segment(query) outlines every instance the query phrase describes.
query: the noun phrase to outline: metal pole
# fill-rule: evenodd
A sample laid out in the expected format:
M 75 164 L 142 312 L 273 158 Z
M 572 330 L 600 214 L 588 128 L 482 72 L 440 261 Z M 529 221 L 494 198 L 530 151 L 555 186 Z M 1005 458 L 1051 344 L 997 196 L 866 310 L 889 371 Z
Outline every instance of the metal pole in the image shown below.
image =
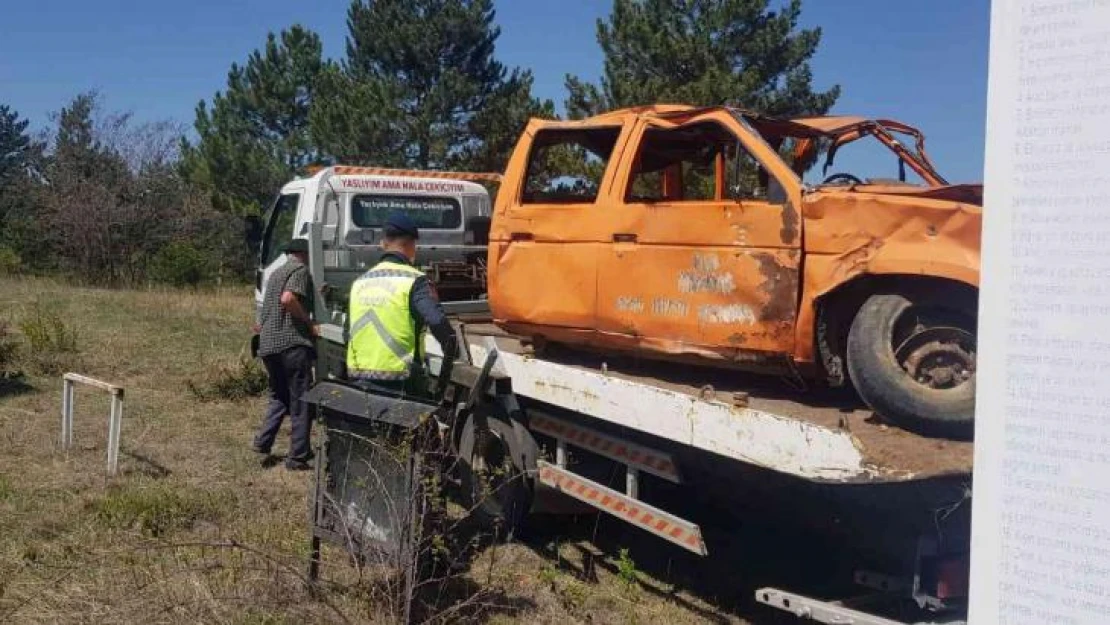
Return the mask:
M 116 475 L 118 466 L 118 458 L 120 442 L 120 433 L 123 407 L 122 398 L 122 394 L 118 392 L 112 392 L 109 421 L 108 460 L 108 475 Z
M 567 462 L 567 458 L 566 441 L 559 437 L 556 441 L 556 465 L 561 468 L 566 468 Z
M 68 380 L 63 379 L 63 387 L 61 413 L 61 438 L 60 442 L 63 449 L 67 447 L 68 410 L 69 384 Z
M 73 440 L 73 429 L 74 391 L 74 383 L 70 380 L 64 378 L 63 383 L 62 412 L 62 428 L 61 443 L 63 449 L 68 449 L 72 446 Z
M 319 578 L 321 554 L 321 540 L 317 530 L 320 526 L 323 513 L 323 505 L 326 494 L 325 474 L 323 469 L 328 452 L 328 434 L 325 422 L 324 427 L 317 440 L 316 449 L 316 459 L 314 464 L 313 499 L 311 508 L 312 524 L 312 534 L 310 546 L 310 558 L 308 568 L 308 577 L 311 592 L 315 593 L 316 589 L 315 585 Z
M 626 492 L 627 496 L 633 499 L 638 499 L 638 478 L 639 470 L 633 467 L 626 465 Z

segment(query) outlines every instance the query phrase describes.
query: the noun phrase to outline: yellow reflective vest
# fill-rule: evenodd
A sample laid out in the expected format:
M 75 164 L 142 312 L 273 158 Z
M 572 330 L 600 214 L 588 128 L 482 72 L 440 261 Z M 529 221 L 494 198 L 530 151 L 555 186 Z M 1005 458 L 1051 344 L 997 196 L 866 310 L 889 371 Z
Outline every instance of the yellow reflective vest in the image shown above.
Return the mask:
M 351 289 L 348 314 L 350 320 L 347 348 L 348 377 L 377 380 L 405 380 L 410 377 L 414 362 L 423 357 L 424 329 L 418 337 L 410 311 L 410 295 L 416 279 L 424 275 L 420 270 L 402 263 L 382 261 L 355 281 Z

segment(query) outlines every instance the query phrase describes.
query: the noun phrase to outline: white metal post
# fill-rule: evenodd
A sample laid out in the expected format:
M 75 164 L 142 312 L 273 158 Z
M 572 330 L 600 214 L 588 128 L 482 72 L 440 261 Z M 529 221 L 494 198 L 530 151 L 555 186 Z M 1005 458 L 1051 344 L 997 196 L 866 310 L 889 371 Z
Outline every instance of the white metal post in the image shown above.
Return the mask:
M 121 437 L 124 389 L 116 385 L 73 373 L 66 373 L 63 377 L 62 420 L 62 447 L 67 449 L 72 446 L 74 435 L 73 428 L 75 400 L 75 387 L 77 382 L 108 391 L 111 395 L 111 403 L 108 426 L 107 465 L 109 475 L 115 475 L 118 470 L 118 460 Z
M 123 405 L 122 396 L 122 389 L 112 391 L 111 402 L 111 406 L 109 418 L 108 465 L 108 474 L 113 475 L 117 474 Z
M 559 437 L 556 441 L 556 465 L 561 468 L 566 468 L 567 464 L 567 456 L 566 441 Z
M 64 378 L 63 381 L 61 445 L 63 449 L 67 449 L 72 445 L 73 433 L 73 382 Z
M 69 409 L 68 428 L 68 447 L 72 447 L 74 439 L 74 420 L 76 385 L 74 381 L 70 380 L 68 402 Z

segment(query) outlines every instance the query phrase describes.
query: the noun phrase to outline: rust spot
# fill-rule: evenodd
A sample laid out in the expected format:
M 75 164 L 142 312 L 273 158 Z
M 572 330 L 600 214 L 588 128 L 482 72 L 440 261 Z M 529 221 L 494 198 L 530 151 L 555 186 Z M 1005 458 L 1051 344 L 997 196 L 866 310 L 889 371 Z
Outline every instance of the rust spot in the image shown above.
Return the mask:
M 748 340 L 746 335 L 739 333 L 734 333 L 727 338 L 727 340 L 730 344 L 737 345 L 742 345 Z
M 797 302 L 799 292 L 797 270 L 781 265 L 773 254 L 767 253 L 759 253 L 752 255 L 760 265 L 760 274 L 765 278 L 759 289 L 767 295 L 767 301 L 760 312 L 760 321 L 781 321 L 792 322 L 796 316 Z
M 783 244 L 792 244 L 797 240 L 799 232 L 799 215 L 792 202 L 788 201 L 783 205 L 782 214 L 782 227 L 780 231 L 780 237 Z

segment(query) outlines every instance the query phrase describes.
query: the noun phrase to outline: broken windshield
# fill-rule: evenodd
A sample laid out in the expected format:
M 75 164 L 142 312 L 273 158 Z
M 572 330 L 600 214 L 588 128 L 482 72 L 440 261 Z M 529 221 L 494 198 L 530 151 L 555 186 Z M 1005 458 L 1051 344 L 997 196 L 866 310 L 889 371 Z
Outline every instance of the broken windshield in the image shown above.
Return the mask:
M 917 129 L 898 122 L 845 116 L 800 118 L 788 121 L 751 116 L 748 121 L 783 157 L 808 184 L 858 185 L 862 184 L 940 186 L 948 184 L 936 171 L 923 149 L 923 137 Z
M 817 159 L 817 163 L 804 174 L 805 183 L 816 185 L 823 184 L 827 179 L 831 185 L 855 182 L 855 178 L 866 184 L 929 186 L 927 181 L 901 158 L 897 153 L 874 137 L 870 136 L 842 144 L 830 155 L 831 141 L 827 142 L 822 154 Z M 904 143 L 900 142 L 914 159 L 920 160 L 919 155 Z

